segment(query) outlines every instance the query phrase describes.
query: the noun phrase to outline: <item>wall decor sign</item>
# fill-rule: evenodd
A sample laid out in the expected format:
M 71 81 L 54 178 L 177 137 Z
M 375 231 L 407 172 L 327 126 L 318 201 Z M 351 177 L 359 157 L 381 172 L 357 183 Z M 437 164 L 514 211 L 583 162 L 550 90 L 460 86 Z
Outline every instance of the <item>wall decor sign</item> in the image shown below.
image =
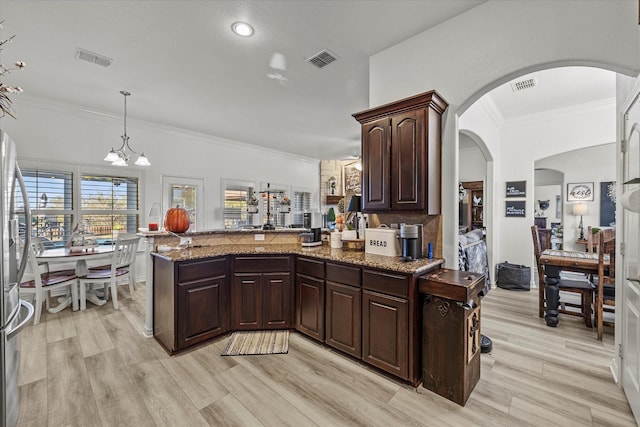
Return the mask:
M 344 166 L 343 174 L 344 190 L 344 195 L 355 194 L 360 195 L 362 192 L 362 172 L 356 168 L 356 161 L 354 163 Z
M 505 217 L 526 217 L 526 201 L 506 201 Z
M 578 201 L 594 201 L 594 182 L 582 182 L 580 183 L 571 183 L 567 184 L 567 202 Z
M 608 182 L 600 182 L 600 226 L 611 227 L 615 227 L 616 223 L 616 214 L 615 210 L 616 206 L 616 181 L 610 181 Z
M 517 197 L 526 197 L 526 181 L 512 181 L 510 182 L 506 182 L 506 198 Z

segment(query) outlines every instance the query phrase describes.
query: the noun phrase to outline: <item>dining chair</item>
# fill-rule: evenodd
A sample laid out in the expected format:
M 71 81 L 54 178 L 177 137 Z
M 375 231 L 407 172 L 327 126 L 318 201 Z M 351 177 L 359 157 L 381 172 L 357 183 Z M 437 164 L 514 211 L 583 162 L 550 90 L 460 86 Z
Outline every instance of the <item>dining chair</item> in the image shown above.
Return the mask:
M 592 307 L 594 292 L 593 284 L 585 277 L 585 280 L 577 279 L 569 279 L 561 276 L 558 285 L 560 291 L 578 294 L 580 297 L 580 304 L 561 300 L 558 312 L 569 315 L 583 317 L 586 326 L 592 328 Z M 539 278 L 539 317 L 545 317 L 545 297 L 544 266 L 540 264 L 541 248 L 537 225 L 532 225 L 531 230 L 533 241 L 535 259 Z M 575 309 L 570 311 L 567 307 Z
M 41 318 L 42 306 L 45 303 L 47 310 L 51 313 L 56 313 L 71 305 L 74 311 L 78 310 L 77 277 L 73 270 L 69 270 L 54 272 L 48 272 L 48 264 L 39 264 L 36 257 L 37 243 L 29 245 L 28 256 L 28 270 L 25 274 L 25 280 L 20 285 L 20 293 L 27 295 L 34 295 L 35 303 L 34 325 L 39 324 Z M 51 292 L 62 289 L 66 291 L 65 298 L 55 307 L 50 307 Z
M 104 284 L 104 302 L 108 301 L 109 293 L 111 294 L 114 310 L 119 308 L 117 297 L 117 286 L 118 282 L 127 279 L 131 296 L 133 299 L 135 286 L 135 260 L 139 238 L 134 234 L 119 234 L 115 243 L 110 265 L 105 266 L 103 269 L 93 268 L 89 270 L 88 274 L 79 278 L 80 296 L 80 310 L 86 310 L 87 289 L 87 285 L 94 284 Z
M 598 269 L 596 293 L 595 306 L 595 319 L 597 327 L 597 339 L 602 341 L 604 324 L 613 326 L 613 322 L 604 321 L 604 312 L 614 312 L 615 302 L 615 229 L 603 229 L 596 234 L 598 253 Z M 608 261 L 608 266 L 604 265 Z

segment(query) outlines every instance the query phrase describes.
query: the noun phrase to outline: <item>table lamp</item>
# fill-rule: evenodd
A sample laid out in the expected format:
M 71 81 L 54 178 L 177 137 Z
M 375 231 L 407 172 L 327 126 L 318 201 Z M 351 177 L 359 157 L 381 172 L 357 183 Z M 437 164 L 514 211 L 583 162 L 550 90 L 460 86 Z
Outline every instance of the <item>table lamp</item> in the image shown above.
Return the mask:
M 360 236 L 359 238 L 358 221 L 358 214 L 361 210 L 361 195 L 352 195 L 349 201 L 348 207 L 347 208 L 347 212 L 353 212 L 355 215 L 355 225 L 356 235 L 359 240 Z
M 580 216 L 580 221 L 579 226 L 580 234 L 579 238 L 580 240 L 584 240 L 583 222 L 583 215 L 588 215 L 589 211 L 588 209 L 588 205 L 585 203 L 578 203 L 573 205 L 573 215 L 576 216 Z

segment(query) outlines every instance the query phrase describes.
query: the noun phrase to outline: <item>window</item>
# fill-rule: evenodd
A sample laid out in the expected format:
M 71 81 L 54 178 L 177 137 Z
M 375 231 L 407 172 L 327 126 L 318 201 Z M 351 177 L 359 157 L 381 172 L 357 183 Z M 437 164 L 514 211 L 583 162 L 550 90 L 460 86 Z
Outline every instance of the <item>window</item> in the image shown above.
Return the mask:
M 81 222 L 88 231 L 94 233 L 99 244 L 110 244 L 116 237 L 118 233 L 136 233 L 139 221 L 139 178 L 135 176 L 124 177 L 105 174 L 79 173 L 77 166 L 69 165 L 66 170 L 56 170 L 56 165 L 40 167 L 39 163 L 24 162 L 22 172 L 26 185 L 32 216 L 32 235 L 43 241 L 45 247 L 62 247 L 69 241 L 74 228 Z M 16 188 L 16 210 L 19 216 L 21 232 L 25 229 L 24 218 L 24 204 L 21 197 L 20 191 Z
M 165 212 L 169 209 L 178 206 L 187 210 L 189 217 L 190 223 L 188 231 L 197 231 L 205 228 L 204 215 L 204 179 L 178 176 L 162 175 L 163 195 L 163 204 Z
M 224 211 L 223 215 L 224 219 L 224 228 L 237 228 L 245 224 L 252 224 L 254 214 L 249 214 L 247 211 L 247 202 L 250 196 L 253 192 L 253 187 L 237 186 L 230 185 L 225 188 L 224 193 Z
M 135 233 L 139 225 L 139 203 L 138 178 L 126 177 L 119 177 L 104 175 L 82 175 L 80 189 L 81 202 L 80 206 L 81 220 L 87 230 L 93 233 L 100 244 L 110 244 L 116 238 L 118 233 Z
M 32 235 L 41 239 L 46 247 L 61 247 L 68 241 L 74 224 L 73 185 L 73 173 L 41 169 L 23 169 L 22 172 L 27 190 L 32 216 L 31 224 L 32 228 Z M 24 203 L 21 192 L 17 189 L 16 196 L 16 211 L 19 217 L 20 227 L 20 233 L 23 234 L 25 229 Z
M 302 227 L 304 223 L 304 212 L 311 212 L 311 192 L 301 191 L 293 191 L 293 203 L 291 217 L 291 225 Z

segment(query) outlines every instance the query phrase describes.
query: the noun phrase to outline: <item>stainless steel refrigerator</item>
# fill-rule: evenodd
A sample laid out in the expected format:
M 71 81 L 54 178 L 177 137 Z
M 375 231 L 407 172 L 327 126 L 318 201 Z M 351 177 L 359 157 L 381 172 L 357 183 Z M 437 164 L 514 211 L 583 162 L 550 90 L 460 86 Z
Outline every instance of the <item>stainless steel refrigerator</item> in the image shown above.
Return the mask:
M 29 322 L 34 312 L 33 306 L 28 302 L 20 299 L 19 286 L 27 261 L 27 249 L 30 243 L 31 229 L 31 217 L 26 190 L 16 159 L 16 146 L 7 134 L 0 129 L 0 187 L 2 191 L 0 199 L 1 218 L 0 225 L 2 259 L 0 263 L 0 273 L 2 290 L 0 297 L 0 427 L 15 427 L 18 421 L 19 411 L 19 397 L 17 384 L 19 367 L 19 333 Z M 20 217 L 25 222 L 20 224 L 16 210 L 16 192 L 21 196 L 19 201 L 21 210 Z

